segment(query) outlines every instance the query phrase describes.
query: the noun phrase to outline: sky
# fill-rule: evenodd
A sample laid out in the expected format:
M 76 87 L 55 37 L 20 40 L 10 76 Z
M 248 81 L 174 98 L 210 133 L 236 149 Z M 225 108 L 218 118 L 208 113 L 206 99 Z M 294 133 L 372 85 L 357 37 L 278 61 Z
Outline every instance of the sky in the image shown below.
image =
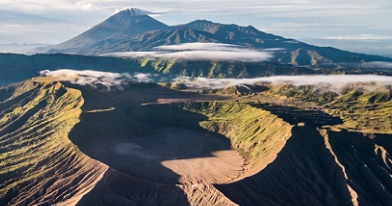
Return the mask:
M 53 0 L 0 0 L 0 44 L 25 43 L 56 44 L 67 40 L 77 35 L 108 18 L 117 11 L 128 7 L 132 7 L 159 13 L 153 17 L 169 25 L 183 24 L 194 20 L 201 19 L 230 24 L 232 23 L 245 26 L 251 25 L 263 31 L 289 38 L 293 38 L 321 46 L 336 46 L 344 49 L 362 51 L 370 53 L 382 53 L 392 57 L 392 24 L 390 20 L 392 12 L 392 0 L 297 0 L 293 1 L 283 0 L 248 0 L 244 1 L 232 0 L 189 0 L 185 1 L 163 0 Z

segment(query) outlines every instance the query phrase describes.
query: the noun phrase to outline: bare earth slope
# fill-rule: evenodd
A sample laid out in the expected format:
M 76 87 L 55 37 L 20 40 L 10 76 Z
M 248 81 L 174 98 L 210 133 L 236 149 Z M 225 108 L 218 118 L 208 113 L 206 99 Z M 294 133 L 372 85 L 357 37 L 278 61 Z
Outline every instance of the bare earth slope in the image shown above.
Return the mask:
M 93 187 L 107 169 L 107 166 L 84 155 L 80 151 L 68 138 L 68 133 L 79 120 L 78 117 L 81 112 L 80 106 L 84 103 L 80 91 L 64 87 L 59 83 L 42 83 L 27 81 L 27 82 L 1 89 L 3 93 L 0 105 L 0 160 L 1 164 L 0 175 L 0 205 L 71 205 L 75 203 Z

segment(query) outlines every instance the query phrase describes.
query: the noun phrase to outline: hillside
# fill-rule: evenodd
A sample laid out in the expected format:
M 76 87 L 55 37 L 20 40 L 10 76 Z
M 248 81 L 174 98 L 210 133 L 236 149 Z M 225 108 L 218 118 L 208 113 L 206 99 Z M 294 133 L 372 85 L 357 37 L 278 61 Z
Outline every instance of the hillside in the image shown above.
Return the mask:
M 293 96 L 284 96 L 282 88 L 265 85 L 259 90 L 238 96 L 231 88 L 207 95 L 200 91 L 179 91 L 153 84 L 124 84 L 123 90 L 96 88 L 59 81 L 54 76 L 39 77 L 5 87 L 0 89 L 0 205 L 7 205 L 76 205 L 137 205 L 141 204 L 160 205 L 261 205 L 387 205 L 392 201 L 390 144 L 391 130 L 375 124 L 362 125 L 362 118 L 354 118 L 345 112 L 356 106 L 366 99 L 370 100 L 363 108 L 372 112 L 370 117 L 385 116 L 386 109 L 391 108 L 391 97 L 369 92 L 357 96 L 353 90 L 320 103 L 306 98 L 313 95 L 305 88 L 291 86 Z M 346 103 L 347 109 L 337 114 L 333 107 Z
M 124 58 L 77 55 L 61 54 L 39 54 L 30 56 L 13 54 L 0 54 L 0 86 L 26 80 L 26 79 L 38 76 L 40 71 L 47 70 L 72 69 L 77 70 L 90 70 L 133 74 L 140 73 L 151 74 L 151 76 L 158 75 L 156 79 L 169 79 L 184 75 L 192 77 L 229 77 L 233 78 L 250 77 L 285 74 L 311 74 L 315 72 L 308 68 L 260 62 L 256 63 L 250 62 L 228 62 L 220 61 L 216 62 L 206 61 L 171 61 L 143 59 L 143 60 Z
M 162 59 L 140 59 L 109 57 L 63 54 L 38 54 L 34 55 L 0 54 L 0 86 L 23 81 L 38 75 L 40 71 L 47 70 L 72 69 L 75 70 L 90 70 L 133 74 L 138 73 L 150 74 L 153 79 L 157 81 L 168 81 L 173 78 L 187 76 L 192 78 L 196 77 L 219 78 L 252 78 L 265 76 L 284 75 L 324 74 L 367 74 L 392 75 L 392 70 L 387 68 L 382 68 L 374 66 L 364 67 L 350 66 L 332 69 L 333 68 L 313 68 L 268 62 L 250 62 L 228 61 L 195 61 L 173 60 L 169 61 Z

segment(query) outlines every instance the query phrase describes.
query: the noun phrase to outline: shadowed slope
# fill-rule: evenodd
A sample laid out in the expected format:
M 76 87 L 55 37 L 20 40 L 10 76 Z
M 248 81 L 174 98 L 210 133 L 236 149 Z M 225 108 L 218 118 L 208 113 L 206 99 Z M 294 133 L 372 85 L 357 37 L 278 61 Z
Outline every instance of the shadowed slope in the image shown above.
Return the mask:
M 164 205 L 162 206 L 183 205 L 185 206 L 190 205 L 187 198 L 184 193 L 179 187 L 171 185 L 165 185 L 155 184 L 135 178 L 129 175 L 113 169 L 109 169 L 104 175 L 103 177 L 93 189 L 78 202 L 77 206 L 92 205 L 114 205 L 118 206 L 141 205 Z
M 377 134 L 370 138 L 360 133 L 343 131 L 341 132 L 327 132 L 332 149 L 341 163 L 345 168 L 348 179 L 348 184 L 357 192 L 359 205 L 389 205 L 392 201 L 392 181 L 391 177 L 392 173 L 392 160 L 390 154 L 392 151 L 391 143 L 392 135 L 379 135 Z
M 296 126 L 292 129 L 292 135 L 276 159 L 263 170 L 255 175 L 234 183 L 216 186 L 222 193 L 234 202 L 241 205 L 375 205 L 388 205 L 391 201 L 391 173 L 391 161 L 389 153 L 391 149 L 391 135 L 376 134 L 369 136 L 359 133 L 345 131 L 335 132 L 317 129 L 317 127 L 344 123 L 338 118 L 330 116 L 320 111 L 307 111 L 295 108 L 269 105 L 256 105 L 255 106 L 265 109 L 287 121 Z
M 243 159 L 237 152 L 231 149 L 231 145 L 228 139 L 208 132 L 202 129 L 197 123 L 207 118 L 202 115 L 186 111 L 175 105 L 166 104 L 162 105 L 146 104 L 159 100 L 178 98 L 203 99 L 203 96 L 179 92 L 153 85 L 135 85 L 122 92 L 102 93 L 85 88 L 80 88 L 86 101 L 83 110 L 80 123 L 76 125 L 70 134 L 70 139 L 86 154 L 115 168 L 106 173 L 104 177 L 89 194 L 80 201 L 78 205 L 89 205 L 104 202 L 108 204 L 123 205 L 149 204 L 154 205 L 188 205 L 188 200 L 204 204 L 216 204 L 231 205 L 230 201 L 217 191 L 213 192 L 209 191 L 196 192 L 189 189 L 197 186 L 203 190 L 206 184 L 227 182 L 238 177 L 242 169 Z M 212 196 L 209 203 L 204 198 L 208 196 Z M 184 196 L 184 191 L 195 195 Z M 104 108 L 114 108 L 108 111 Z
M 238 182 L 226 185 L 217 185 L 216 187 L 230 199 L 240 205 L 307 205 L 311 206 L 322 205 L 353 205 L 352 198 L 342 169 L 336 162 L 334 157 L 325 146 L 323 138 L 316 129 L 308 127 L 294 127 L 292 131 L 292 135 L 282 150 L 278 155 L 277 159 L 256 175 L 250 177 Z
M 334 118 L 322 112 L 310 111 L 306 111 L 290 107 L 282 107 L 270 105 L 261 105 L 255 104 L 255 106 L 265 109 L 287 121 L 295 125 L 301 123 L 312 126 L 296 126 L 291 130 L 292 135 L 278 155 L 276 159 L 263 170 L 253 176 L 232 184 L 222 185 L 217 185 L 217 188 L 233 201 L 241 205 L 333 205 L 353 205 L 353 200 L 346 182 L 345 174 L 333 155 L 325 144 L 325 140 L 316 129 L 316 126 L 320 126 L 327 123 L 331 125 L 342 123 L 339 118 Z

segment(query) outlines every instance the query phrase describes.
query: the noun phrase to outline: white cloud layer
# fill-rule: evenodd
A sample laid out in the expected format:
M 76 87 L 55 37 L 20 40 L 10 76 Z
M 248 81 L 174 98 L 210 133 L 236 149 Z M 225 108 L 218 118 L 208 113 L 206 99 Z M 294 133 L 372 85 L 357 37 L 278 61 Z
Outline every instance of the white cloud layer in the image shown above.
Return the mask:
M 125 52 L 106 54 L 109 56 L 122 57 L 139 58 L 143 58 L 147 57 L 152 58 L 174 59 L 197 60 L 213 60 L 230 61 L 234 61 L 255 62 L 266 61 L 273 57 L 271 50 L 267 51 L 246 49 L 235 45 L 226 44 L 210 43 L 186 43 L 184 44 L 174 45 L 155 47 L 157 51 L 147 52 Z
M 76 70 L 63 69 L 54 71 L 45 70 L 40 72 L 41 76 L 49 76 L 58 78 L 60 81 L 71 82 L 69 83 L 85 86 L 89 86 L 94 88 L 98 88 L 107 90 L 111 90 L 115 89 L 119 90 L 123 90 L 125 86 L 131 83 L 142 83 L 151 82 L 150 74 L 146 74 L 138 73 L 133 76 L 127 73 L 118 74 L 120 73 L 103 72 L 88 70 L 80 71 Z
M 203 43 L 198 42 L 194 43 L 186 43 L 174 45 L 169 45 L 159 46 L 155 48 L 156 50 L 173 51 L 183 51 L 187 50 L 196 51 L 200 50 L 213 51 L 241 51 L 244 49 L 243 48 L 236 45 L 229 44 L 215 43 Z
M 314 85 L 325 91 L 329 91 L 340 92 L 343 88 L 348 86 L 370 90 L 372 91 L 384 86 L 392 86 L 392 76 L 362 75 L 311 75 L 305 76 L 279 76 L 252 78 L 235 79 L 233 78 L 220 79 L 214 78 L 198 78 L 192 79 L 188 77 L 179 77 L 171 81 L 174 83 L 180 83 L 184 84 L 189 88 L 200 89 L 205 88 L 216 89 L 220 89 L 238 85 L 272 84 L 290 84 L 298 86 Z M 42 76 L 50 76 L 58 78 L 60 81 L 64 81 L 79 85 L 88 86 L 95 88 L 109 90 L 122 90 L 128 85 L 134 83 L 141 83 L 154 82 L 151 74 L 140 73 L 136 73 L 133 75 L 126 73 L 119 73 L 103 72 L 87 70 L 81 71 L 65 69 L 53 71 L 45 70 L 40 72 Z
M 368 34 L 359 34 L 361 35 L 355 35 L 339 36 L 335 36 L 325 37 L 321 39 L 339 40 L 391 40 L 392 38 L 392 36 L 384 36 Z
M 392 63 L 390 62 L 376 61 L 372 61 L 374 62 L 367 62 L 366 64 L 376 68 L 392 68 Z
M 234 79 L 230 78 L 226 79 L 218 79 L 198 78 L 192 79 L 188 77 L 180 77 L 174 80 L 174 82 L 186 84 L 185 85 L 190 88 L 208 88 L 219 89 L 237 85 L 252 85 L 260 83 L 277 84 L 292 84 L 296 86 L 316 85 L 320 88 L 331 91 L 339 91 L 343 88 L 347 86 L 353 86 L 353 85 L 367 89 L 372 90 L 381 86 L 392 85 L 392 77 L 388 76 L 366 75 L 316 75 L 308 76 L 280 76 L 264 77 L 256 78 Z

